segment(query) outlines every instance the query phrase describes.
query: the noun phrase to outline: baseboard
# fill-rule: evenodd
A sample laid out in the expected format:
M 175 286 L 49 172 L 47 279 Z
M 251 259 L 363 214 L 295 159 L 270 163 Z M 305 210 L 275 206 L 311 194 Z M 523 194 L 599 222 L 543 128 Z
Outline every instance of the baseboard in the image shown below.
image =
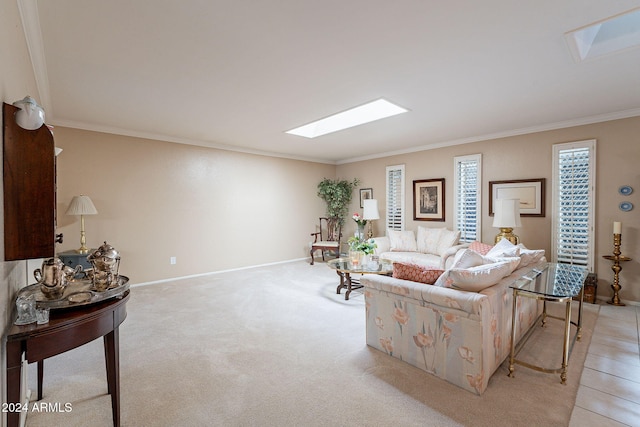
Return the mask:
M 301 258 L 262 264 L 229 269 L 184 276 L 179 276 L 171 278 L 133 284 L 130 285 L 131 288 L 136 287 L 145 286 L 163 283 L 173 281 L 194 278 L 230 272 L 246 270 L 263 267 L 297 262 L 304 260 L 308 260 L 308 256 L 304 258 Z

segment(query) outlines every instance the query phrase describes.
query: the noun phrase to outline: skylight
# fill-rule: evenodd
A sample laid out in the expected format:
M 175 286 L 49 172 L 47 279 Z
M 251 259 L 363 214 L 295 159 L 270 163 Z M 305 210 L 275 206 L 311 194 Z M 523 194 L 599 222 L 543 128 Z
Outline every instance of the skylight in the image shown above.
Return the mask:
M 377 100 L 333 115 L 285 132 L 287 133 L 308 138 L 313 138 L 360 125 L 407 112 L 408 110 L 381 98 Z
M 566 33 L 565 37 L 576 62 L 620 51 L 624 49 L 636 47 L 640 46 L 640 7 L 627 12 Z

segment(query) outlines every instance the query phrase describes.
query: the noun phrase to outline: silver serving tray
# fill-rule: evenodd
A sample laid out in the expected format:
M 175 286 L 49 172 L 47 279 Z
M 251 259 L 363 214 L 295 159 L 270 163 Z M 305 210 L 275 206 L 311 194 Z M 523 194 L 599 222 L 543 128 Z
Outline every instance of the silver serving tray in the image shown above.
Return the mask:
M 117 284 L 110 286 L 107 290 L 100 292 L 93 289 L 92 279 L 88 278 L 75 279 L 71 280 L 65 288 L 62 297 L 58 299 L 49 299 L 40 291 L 41 284 L 35 284 L 29 285 L 19 290 L 18 296 L 34 296 L 38 307 L 47 307 L 51 309 L 66 308 L 93 304 L 122 294 L 129 289 L 129 278 L 119 274 Z

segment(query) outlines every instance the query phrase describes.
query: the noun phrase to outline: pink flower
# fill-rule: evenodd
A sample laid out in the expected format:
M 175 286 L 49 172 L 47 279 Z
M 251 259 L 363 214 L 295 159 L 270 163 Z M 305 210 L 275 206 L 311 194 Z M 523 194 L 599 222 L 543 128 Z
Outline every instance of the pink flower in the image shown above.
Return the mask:
M 475 359 L 474 359 L 472 350 L 467 347 L 462 346 L 458 348 L 458 351 L 461 357 L 471 363 L 474 363 Z
M 417 335 L 413 336 L 414 342 L 416 346 L 420 348 L 429 347 L 429 348 L 433 346 L 434 341 L 433 336 L 424 334 L 419 332 Z
M 393 345 L 392 338 L 380 338 L 380 340 L 379 340 L 382 347 L 382 348 L 390 354 L 393 352 Z
M 407 325 L 407 324 L 409 320 L 409 316 L 407 312 L 400 308 L 396 307 L 392 316 L 399 324 L 403 325 Z
M 474 376 L 472 375 L 466 375 L 468 381 L 471 387 L 473 387 L 476 391 L 480 392 L 480 388 L 481 388 L 484 376 L 484 372 L 482 372 Z

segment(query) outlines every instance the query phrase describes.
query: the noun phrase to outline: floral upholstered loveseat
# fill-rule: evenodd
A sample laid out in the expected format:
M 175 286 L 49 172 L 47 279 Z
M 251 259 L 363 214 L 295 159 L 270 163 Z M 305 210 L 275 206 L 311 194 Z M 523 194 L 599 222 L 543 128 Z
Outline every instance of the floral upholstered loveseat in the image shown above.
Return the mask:
M 474 244 L 457 255 L 452 268 L 447 270 L 431 285 L 389 276 L 367 275 L 362 278 L 366 307 L 366 341 L 368 345 L 476 394 L 483 394 L 491 376 L 508 356 L 510 349 L 511 331 L 512 291 L 508 286 L 523 276 L 542 269 L 546 263 L 543 251 L 530 251 L 525 248 L 510 247 L 505 243 L 495 245 L 491 254 L 487 248 L 479 252 L 473 250 Z M 516 341 L 520 339 L 533 324 L 541 311 L 541 305 L 534 299 L 523 298 L 518 300 Z M 504 246 L 509 250 L 500 252 Z

